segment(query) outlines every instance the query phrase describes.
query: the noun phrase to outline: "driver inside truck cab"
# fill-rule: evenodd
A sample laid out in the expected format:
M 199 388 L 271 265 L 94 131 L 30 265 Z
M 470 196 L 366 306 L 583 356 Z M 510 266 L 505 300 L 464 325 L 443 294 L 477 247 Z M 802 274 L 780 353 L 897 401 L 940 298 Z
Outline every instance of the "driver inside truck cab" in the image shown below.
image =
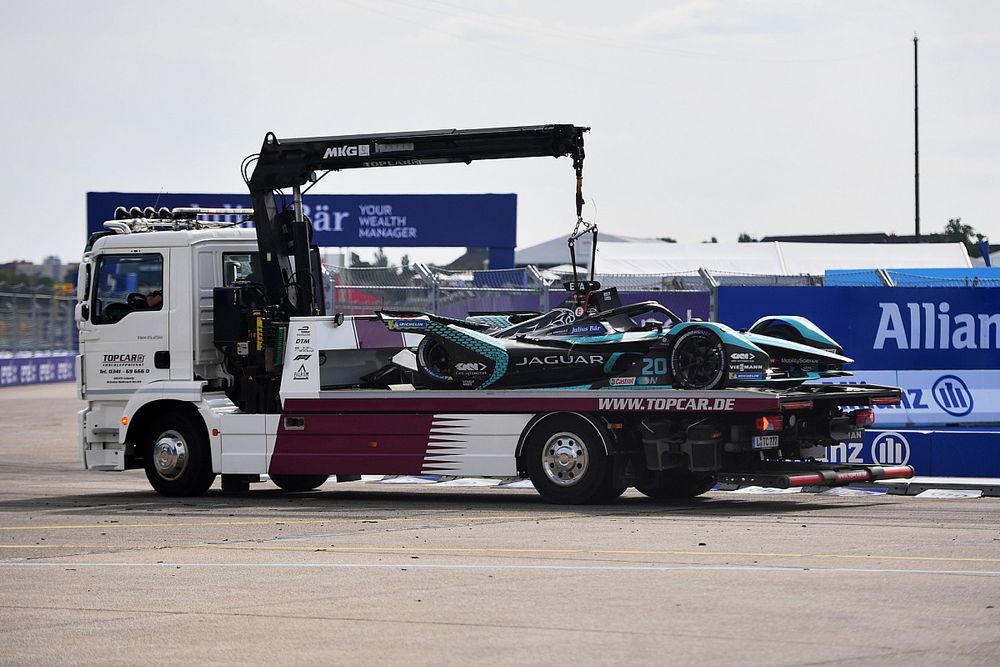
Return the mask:
M 163 299 L 161 290 L 153 290 L 146 297 L 146 309 L 153 310 L 159 310 L 162 306 Z

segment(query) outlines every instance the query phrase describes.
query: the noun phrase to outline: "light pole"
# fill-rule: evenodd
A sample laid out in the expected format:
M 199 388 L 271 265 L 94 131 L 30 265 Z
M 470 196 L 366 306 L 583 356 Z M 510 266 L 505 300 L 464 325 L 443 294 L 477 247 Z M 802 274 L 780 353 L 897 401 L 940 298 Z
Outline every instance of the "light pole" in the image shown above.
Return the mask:
M 921 242 L 920 227 L 920 208 L 919 185 L 919 127 L 918 104 L 918 36 L 914 33 L 913 41 L 914 53 L 914 151 L 915 169 L 914 173 L 915 193 L 915 238 L 917 243 Z

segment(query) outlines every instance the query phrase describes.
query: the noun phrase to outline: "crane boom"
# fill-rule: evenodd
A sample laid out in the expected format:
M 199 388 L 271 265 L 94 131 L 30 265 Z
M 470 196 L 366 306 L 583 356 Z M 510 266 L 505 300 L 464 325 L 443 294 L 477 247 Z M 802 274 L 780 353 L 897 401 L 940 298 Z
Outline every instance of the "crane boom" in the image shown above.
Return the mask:
M 576 204 L 578 219 L 582 213 L 582 171 L 584 156 L 583 135 L 589 128 L 565 124 L 469 129 L 454 129 L 306 138 L 278 139 L 273 132 L 266 134 L 252 174 L 248 180 L 257 232 L 265 294 L 268 302 L 282 307 L 289 315 L 314 315 L 323 312 L 318 252 L 311 244 L 311 227 L 302 215 L 300 187 L 315 179 L 315 172 L 363 168 L 438 164 L 493 159 L 571 156 L 577 178 Z M 293 187 L 293 207 L 289 210 L 280 210 L 273 192 Z

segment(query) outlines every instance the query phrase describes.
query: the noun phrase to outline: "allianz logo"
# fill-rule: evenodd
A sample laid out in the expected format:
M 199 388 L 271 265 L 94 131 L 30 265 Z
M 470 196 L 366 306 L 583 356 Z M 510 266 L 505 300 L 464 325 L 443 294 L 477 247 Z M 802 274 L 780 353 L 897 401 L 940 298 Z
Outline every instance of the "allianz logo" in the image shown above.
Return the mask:
M 881 315 L 873 346 L 877 350 L 894 347 L 899 350 L 936 349 L 1000 349 L 1000 313 L 950 313 L 950 304 L 946 302 L 935 303 L 927 302 L 900 304 L 893 302 L 879 303 Z
M 957 417 L 962 417 L 971 413 L 975 406 L 975 399 L 972 391 L 961 377 L 948 373 L 937 378 L 928 392 L 927 387 L 902 387 L 901 403 L 897 405 L 881 405 L 876 407 L 886 410 L 902 409 L 911 410 L 933 410 L 935 405 L 947 414 Z M 849 384 L 853 382 L 839 382 L 834 384 Z M 863 381 L 858 384 L 868 384 Z
M 957 417 L 965 416 L 971 413 L 975 404 L 973 394 L 966 383 L 959 377 L 955 375 L 945 375 L 938 378 L 931 387 L 928 398 L 926 388 L 903 388 L 901 407 L 909 410 L 932 409 L 931 401 L 947 414 Z
M 910 445 L 905 437 L 901 433 L 890 431 L 879 433 L 868 448 L 866 457 L 864 443 L 858 442 L 839 443 L 827 447 L 826 461 L 835 464 L 859 464 L 872 463 L 882 465 L 907 465 L 910 458 Z

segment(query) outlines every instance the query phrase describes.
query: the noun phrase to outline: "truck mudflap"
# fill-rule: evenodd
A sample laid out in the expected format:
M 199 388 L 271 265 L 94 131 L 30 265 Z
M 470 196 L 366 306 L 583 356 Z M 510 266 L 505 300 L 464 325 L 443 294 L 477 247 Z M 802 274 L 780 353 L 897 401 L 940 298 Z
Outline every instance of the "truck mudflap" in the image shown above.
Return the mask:
M 721 472 L 714 474 L 719 484 L 787 488 L 813 486 L 830 487 L 869 482 L 885 479 L 900 479 L 913 477 L 915 473 L 914 468 L 908 465 L 891 466 L 867 465 L 832 465 L 786 462 L 776 463 L 757 470 L 742 472 Z

